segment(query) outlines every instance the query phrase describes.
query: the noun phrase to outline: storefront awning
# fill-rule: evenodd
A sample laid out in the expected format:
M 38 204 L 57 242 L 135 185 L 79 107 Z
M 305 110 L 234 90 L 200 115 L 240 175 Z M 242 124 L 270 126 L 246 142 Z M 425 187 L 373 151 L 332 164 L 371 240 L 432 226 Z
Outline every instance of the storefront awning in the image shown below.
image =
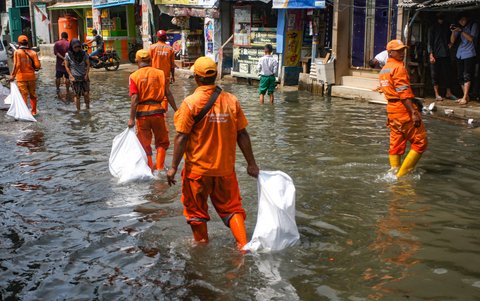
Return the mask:
M 324 0 L 273 0 L 273 8 L 276 9 L 321 9 L 325 8 L 326 1 Z
M 98 8 L 102 8 L 116 6 L 124 5 L 135 4 L 135 0 L 93 0 L 93 2 L 92 7 L 98 9 Z
M 218 8 L 203 8 L 187 7 L 175 6 L 157 5 L 161 13 L 166 14 L 173 17 L 199 17 L 206 18 L 204 17 L 216 18 L 220 18 L 220 12 Z
M 219 1 L 217 0 L 156 0 L 153 2 L 157 5 L 165 6 L 180 7 L 185 7 L 190 8 L 194 7 L 199 8 L 210 8 L 217 7 Z
M 425 10 L 445 11 L 460 10 L 473 9 L 480 8 L 480 0 L 457 0 L 435 1 L 430 0 L 428 1 L 409 0 L 405 0 L 397 5 L 398 7 L 403 8 L 418 9 Z
M 75 2 L 57 3 L 55 4 L 47 7 L 48 10 L 59 10 L 72 9 L 76 9 L 91 8 L 92 6 L 92 1 L 77 1 L 79 2 Z

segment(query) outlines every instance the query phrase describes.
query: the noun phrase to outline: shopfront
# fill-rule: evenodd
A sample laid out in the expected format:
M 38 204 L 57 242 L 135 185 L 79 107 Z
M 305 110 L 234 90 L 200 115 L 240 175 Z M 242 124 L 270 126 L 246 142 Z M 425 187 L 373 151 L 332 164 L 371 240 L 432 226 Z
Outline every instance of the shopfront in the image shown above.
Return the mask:
M 325 1 L 305 0 L 296 1 L 278 0 L 273 0 L 273 7 L 277 12 L 278 16 L 277 21 L 277 52 L 282 53 L 282 62 L 280 74 L 282 84 L 287 85 L 294 85 L 298 84 L 299 74 L 303 72 L 302 63 L 309 67 L 312 59 L 324 55 L 330 43 L 331 31 L 331 20 L 329 10 L 325 10 Z
M 77 38 L 84 41 L 89 28 L 88 21 L 88 16 L 92 14 L 92 1 L 82 1 L 80 2 L 73 2 L 57 3 L 47 7 L 50 21 L 51 19 L 50 33 L 51 41 L 57 41 L 60 37 L 61 32 L 68 32 L 70 41 L 73 38 Z
M 92 33 L 92 29 L 96 28 L 105 41 L 105 49 L 115 49 L 123 62 L 128 60 L 129 43 L 137 43 L 137 27 L 142 25 L 137 23 L 135 16 L 135 0 L 93 0 L 93 9 L 91 13 L 87 15 L 86 22 L 87 26 L 86 37 L 87 41 L 93 39 Z
M 212 0 L 185 1 L 169 0 L 156 0 L 155 3 L 161 11 L 159 28 L 167 31 L 168 40 L 177 54 L 177 63 L 178 67 L 189 67 L 199 56 L 208 56 L 217 61 L 218 59 L 218 53 L 221 43 L 220 11 L 217 5 L 219 2 Z
M 280 62 L 282 57 L 277 53 L 277 20 L 275 12 L 272 10 L 271 3 L 258 2 L 247 2 L 247 4 L 237 4 L 233 6 L 233 59 L 232 76 L 259 79 L 257 64 L 259 60 L 264 54 L 264 46 L 271 43 L 274 49 L 274 54 Z

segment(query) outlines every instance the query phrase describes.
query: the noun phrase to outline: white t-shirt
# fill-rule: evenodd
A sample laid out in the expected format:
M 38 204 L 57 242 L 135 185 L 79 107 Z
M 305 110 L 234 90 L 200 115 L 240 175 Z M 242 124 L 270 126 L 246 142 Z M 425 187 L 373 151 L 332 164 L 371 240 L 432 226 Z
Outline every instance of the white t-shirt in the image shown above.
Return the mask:
M 389 51 L 385 50 L 376 55 L 375 58 L 379 63 L 379 67 L 382 68 L 386 63 L 388 59 L 388 52 Z

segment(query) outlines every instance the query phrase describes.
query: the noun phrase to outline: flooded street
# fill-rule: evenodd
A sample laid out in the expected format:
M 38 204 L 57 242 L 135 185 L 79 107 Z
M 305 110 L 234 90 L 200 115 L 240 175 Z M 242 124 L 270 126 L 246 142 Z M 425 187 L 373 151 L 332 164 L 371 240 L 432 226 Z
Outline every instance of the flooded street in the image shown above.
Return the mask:
M 250 124 L 248 128 L 258 164 L 263 170 L 282 170 L 293 178 L 297 191 L 297 221 L 302 243 L 279 253 L 242 256 L 236 251 L 233 237 L 215 213 L 209 225 L 211 243 L 205 247 L 192 244 L 190 227 L 185 222 L 180 201 L 180 185 L 169 188 L 164 177 L 159 181 L 118 185 L 107 168 L 113 138 L 126 128 L 129 114 L 128 73 L 124 68 L 115 73 L 96 70 L 91 73 L 92 107 L 90 111 L 75 112 L 73 103 L 66 105 L 55 98 L 54 70 L 47 66 L 41 71 L 38 86 L 40 115 L 36 124 L 13 121 L 0 112 L 0 300 L 7 300 L 405 300 L 480 300 L 480 131 L 426 117 L 430 144 L 414 175 L 397 182 L 388 176 L 388 133 L 384 107 L 339 99 L 328 100 L 300 92 L 276 93 L 277 105 L 258 106 L 256 88 L 242 85 L 224 85 L 225 90 L 234 92 L 240 100 Z M 247 175 L 245 160 L 237 151 L 237 172 L 247 214 L 247 231 L 250 238 L 255 226 L 257 206 L 256 181 Z M 177 103 L 194 90 L 193 79 L 180 79 L 171 87 Z M 172 114 L 169 110 L 170 136 L 173 137 Z M 169 166 L 173 146 L 166 157 Z

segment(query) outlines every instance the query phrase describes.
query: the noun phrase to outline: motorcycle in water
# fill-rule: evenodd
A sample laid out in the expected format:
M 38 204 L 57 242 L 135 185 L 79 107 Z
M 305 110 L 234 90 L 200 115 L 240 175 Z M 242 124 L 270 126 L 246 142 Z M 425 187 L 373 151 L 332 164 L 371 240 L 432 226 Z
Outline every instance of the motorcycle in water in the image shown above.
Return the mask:
M 99 69 L 104 68 L 108 71 L 114 71 L 118 70 L 120 63 L 120 59 L 116 51 L 112 49 L 113 50 L 108 50 L 98 57 L 98 60 L 97 60 L 90 58 L 91 67 L 95 69 Z M 86 52 L 87 51 L 89 47 L 87 44 L 83 44 L 83 48 Z
M 143 45 L 139 43 L 129 43 L 129 51 L 128 56 L 129 54 L 129 60 L 132 64 L 135 63 L 135 59 L 136 53 L 138 50 L 143 49 Z

